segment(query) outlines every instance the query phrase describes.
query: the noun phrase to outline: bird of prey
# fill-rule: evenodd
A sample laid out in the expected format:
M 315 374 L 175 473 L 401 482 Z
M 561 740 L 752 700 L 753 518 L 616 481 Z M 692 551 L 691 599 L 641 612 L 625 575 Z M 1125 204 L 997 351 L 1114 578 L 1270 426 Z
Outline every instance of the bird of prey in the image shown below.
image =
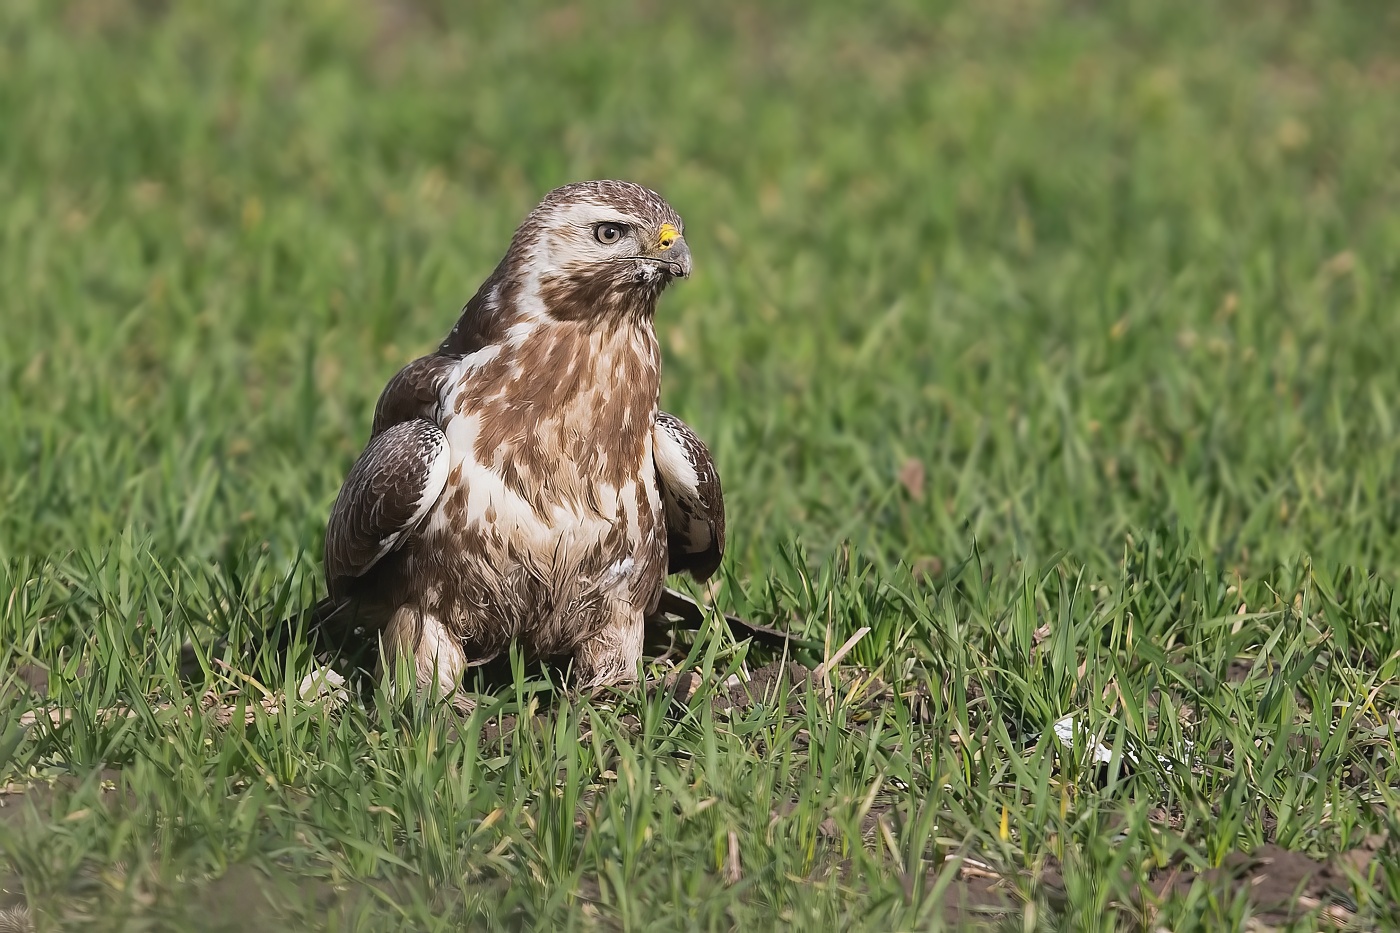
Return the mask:
M 463 709 L 470 706 L 457 689 L 463 670 L 500 654 L 514 639 L 534 658 L 570 658 L 581 687 L 631 681 L 641 654 L 645 620 L 659 612 L 667 573 L 687 573 L 700 582 L 714 574 L 723 555 L 725 514 L 719 478 L 709 450 L 683 421 L 658 409 L 662 365 L 653 323 L 658 300 L 669 284 L 691 274 L 691 257 L 679 214 L 653 190 L 622 181 L 593 181 L 567 185 L 550 192 L 517 229 L 507 251 L 436 351 L 409 364 L 390 380 L 376 404 L 370 439 L 345 480 L 329 516 L 323 557 L 329 598 L 315 609 L 312 623 L 382 644 L 381 670 L 406 661 L 421 687 L 435 686 Z

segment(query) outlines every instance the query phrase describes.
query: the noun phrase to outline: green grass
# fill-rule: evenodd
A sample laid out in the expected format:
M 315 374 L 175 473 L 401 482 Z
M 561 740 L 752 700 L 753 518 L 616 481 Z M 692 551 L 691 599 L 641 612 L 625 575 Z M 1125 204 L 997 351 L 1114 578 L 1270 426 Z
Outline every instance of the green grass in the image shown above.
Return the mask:
M 1324 859 L 1388 833 L 1377 858 L 1334 876 L 1332 898 L 1369 928 L 1399 925 L 1400 491 L 1400 16 L 1385 3 L 897 2 L 859 12 L 849 3 L 501 4 L 493 11 L 433 0 L 189 3 L 8 0 L 0 10 L 0 670 L 47 665 L 48 701 L 5 689 L 0 712 L 0 907 L 24 900 L 41 926 L 246 928 L 255 914 L 306 928 L 921 928 L 978 919 L 947 905 L 970 890 L 965 855 L 1006 877 L 1009 929 L 1230 929 L 1264 909 L 1219 867 L 1266 844 Z M 709 702 L 723 680 L 769 659 L 715 631 L 678 648 L 708 684 L 694 700 L 577 697 L 522 669 L 470 722 L 376 698 L 335 711 L 292 700 L 223 727 L 173 675 L 182 639 L 262 626 L 315 600 L 323 521 L 389 375 L 439 340 L 537 198 L 557 183 L 618 176 L 658 187 L 685 217 L 698 274 L 666 295 L 657 323 L 665 356 L 663 402 L 712 442 L 727 490 L 731 535 L 718 605 L 835 646 L 866 625 L 832 696 L 795 682 L 776 700 L 726 711 Z M 1095 770 L 1050 735 L 1066 714 L 1141 764 Z M 306 673 L 301 658 L 248 672 L 277 688 Z M 876 672 L 893 694 L 862 697 L 860 670 Z

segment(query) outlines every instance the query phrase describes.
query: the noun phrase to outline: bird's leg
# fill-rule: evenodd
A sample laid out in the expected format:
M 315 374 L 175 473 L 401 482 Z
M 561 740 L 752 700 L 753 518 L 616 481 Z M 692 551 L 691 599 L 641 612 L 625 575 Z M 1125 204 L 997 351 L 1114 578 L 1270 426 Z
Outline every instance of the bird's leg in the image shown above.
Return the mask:
M 458 711 L 466 715 L 475 706 L 461 686 L 461 676 L 467 665 L 465 654 L 459 641 L 439 619 L 415 606 L 401 606 L 393 615 L 383 633 L 382 674 L 391 678 L 401 660 L 414 671 L 417 688 L 421 691 L 435 689 L 437 697 L 449 700 Z
M 609 618 L 605 625 L 582 643 L 574 654 L 579 688 L 590 688 L 635 682 L 638 663 L 641 659 L 644 628 L 643 613 L 624 600 L 612 599 L 609 603 Z

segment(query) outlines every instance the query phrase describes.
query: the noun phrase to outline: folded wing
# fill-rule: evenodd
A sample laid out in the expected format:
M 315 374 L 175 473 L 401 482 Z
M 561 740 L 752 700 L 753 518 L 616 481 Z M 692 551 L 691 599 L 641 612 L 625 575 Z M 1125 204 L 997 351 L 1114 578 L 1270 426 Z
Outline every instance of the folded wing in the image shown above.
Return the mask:
M 426 520 L 446 484 L 450 459 L 448 444 L 442 430 L 432 422 L 416 419 L 394 424 L 375 434 L 352 468 L 332 508 L 325 541 L 325 569 L 327 584 L 332 600 L 348 596 L 355 582 L 408 540 Z
M 725 540 L 725 517 L 722 491 L 715 463 L 707 447 L 683 421 L 667 413 L 659 412 L 654 431 L 654 456 L 665 515 L 668 543 L 668 573 L 688 573 L 696 580 L 702 582 L 712 576 L 722 560 Z

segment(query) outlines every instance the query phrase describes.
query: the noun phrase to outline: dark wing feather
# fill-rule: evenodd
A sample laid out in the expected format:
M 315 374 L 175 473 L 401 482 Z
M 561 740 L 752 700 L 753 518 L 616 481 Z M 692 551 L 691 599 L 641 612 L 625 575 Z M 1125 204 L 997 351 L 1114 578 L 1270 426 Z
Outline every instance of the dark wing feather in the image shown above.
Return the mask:
M 419 418 L 441 424 L 441 410 L 443 390 L 448 372 L 458 361 L 457 357 L 439 354 L 433 354 L 413 361 L 398 372 L 389 382 L 381 394 L 377 404 L 371 434 L 372 438 L 391 426 Z
M 450 455 L 446 437 L 437 425 L 420 419 L 398 423 L 377 432 L 350 471 L 332 509 L 327 528 L 325 547 L 325 574 L 332 600 L 344 597 L 353 581 L 365 574 L 387 554 L 403 545 L 426 519 L 446 484 Z
M 665 515 L 668 543 L 668 573 L 687 572 L 700 583 L 707 580 L 720 565 L 725 545 L 725 517 L 723 497 L 717 470 L 709 450 L 693 431 L 681 420 L 665 412 L 659 412 L 654 431 L 654 456 Z

